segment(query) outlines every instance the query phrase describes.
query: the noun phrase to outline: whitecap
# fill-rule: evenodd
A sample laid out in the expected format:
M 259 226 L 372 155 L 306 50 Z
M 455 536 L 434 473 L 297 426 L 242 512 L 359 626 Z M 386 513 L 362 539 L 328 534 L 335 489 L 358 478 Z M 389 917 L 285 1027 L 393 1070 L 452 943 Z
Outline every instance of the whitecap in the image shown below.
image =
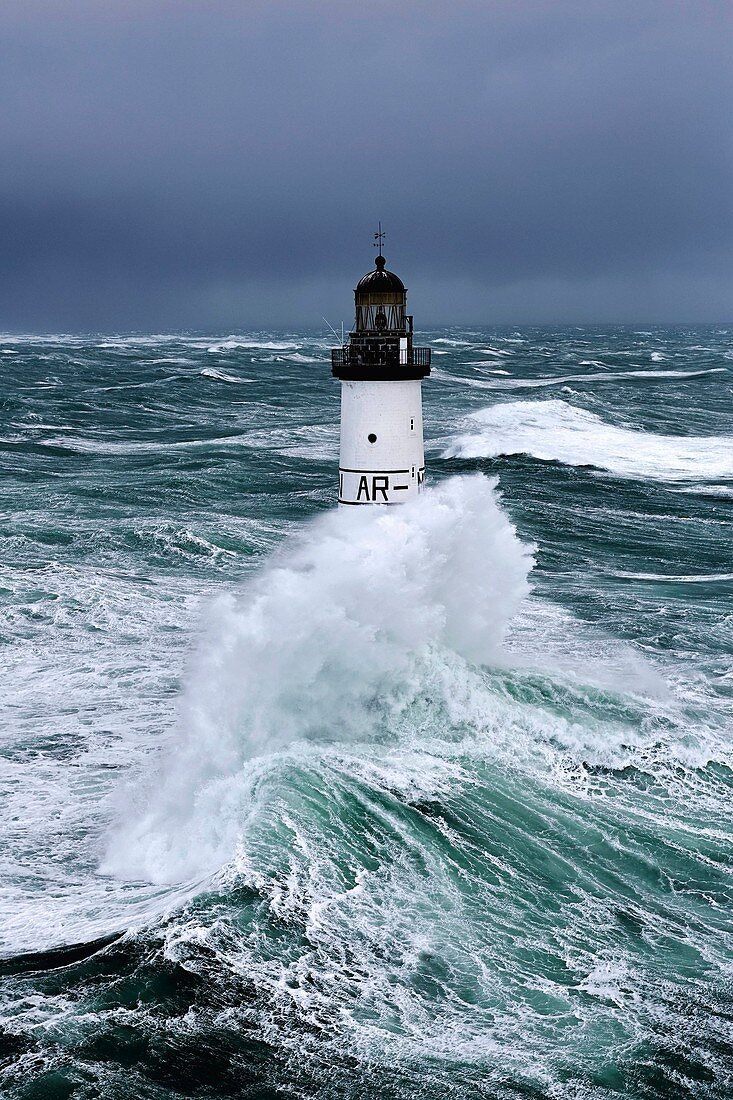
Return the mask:
M 191 365 L 196 361 L 190 358 L 177 356 L 151 358 L 137 360 L 140 364 L 151 365 Z
M 733 498 L 733 486 L 728 485 L 704 483 L 706 484 L 696 484 L 682 488 L 670 489 L 670 492 L 728 498 Z
M 546 461 L 555 461 L 574 466 L 593 466 L 623 477 L 630 477 L 675 480 L 733 478 L 733 436 L 665 436 L 610 424 L 594 413 L 557 399 L 552 400 L 500 403 L 471 414 L 466 420 L 468 431 L 456 437 L 444 452 L 445 457 L 486 458 L 508 455 L 527 454 Z
M 256 380 L 236 377 L 214 368 L 204 368 L 199 372 L 203 376 L 215 380 L 235 384 L 245 384 L 254 382 Z
M 712 583 L 727 582 L 733 580 L 733 573 L 689 574 L 665 574 L 619 571 L 611 571 L 609 575 L 624 579 L 629 579 L 653 582 L 672 583 Z
M 500 380 L 485 383 L 475 379 L 455 378 L 456 382 L 477 388 L 502 389 L 539 389 L 562 385 L 569 383 L 622 381 L 626 379 L 638 379 L 660 381 L 676 381 L 691 380 L 710 375 L 729 372 L 725 366 L 695 370 L 634 370 L 619 372 L 610 372 L 602 374 L 567 374 L 555 376 L 543 376 L 535 378 L 512 378 L 506 381 Z
M 204 448 L 216 446 L 229 446 L 240 445 L 247 437 L 241 433 L 228 436 L 174 441 L 135 441 L 125 442 L 118 440 L 95 439 L 87 437 L 65 438 L 52 437 L 40 441 L 40 445 L 56 447 L 74 452 L 90 454 L 109 454 L 132 455 L 143 453 L 163 453 L 170 451 Z
M 264 341 L 240 339 L 230 339 L 209 346 L 205 349 L 210 353 L 219 353 L 234 350 L 254 350 L 295 351 L 301 345 L 297 342 L 289 341 Z
M 489 359 L 485 359 L 481 360 L 474 360 L 468 361 L 467 365 L 479 367 L 496 367 L 500 368 L 503 364 L 503 360 Z M 511 373 L 504 369 L 498 369 L 489 373 L 496 373 L 505 375 L 509 375 Z

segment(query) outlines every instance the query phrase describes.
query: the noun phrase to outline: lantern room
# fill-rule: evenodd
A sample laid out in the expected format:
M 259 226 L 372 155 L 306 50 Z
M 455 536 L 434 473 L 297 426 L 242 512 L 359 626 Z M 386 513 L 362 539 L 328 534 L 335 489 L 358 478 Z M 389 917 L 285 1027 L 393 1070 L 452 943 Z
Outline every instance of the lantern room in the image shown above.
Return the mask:
M 395 380 L 421 379 L 430 373 L 430 348 L 413 348 L 413 317 L 406 312 L 407 291 L 401 279 L 391 271 L 386 270 L 386 262 L 381 250 L 375 261 L 375 268 L 360 279 L 355 289 L 355 326 L 351 332 L 348 344 L 332 350 L 332 374 L 343 380 L 364 380 L 368 379 Z M 381 230 L 376 235 L 381 245 Z
M 392 272 L 386 270 L 386 260 L 381 254 L 376 257 L 374 271 L 369 272 L 360 280 L 355 289 L 355 303 L 356 309 L 355 332 L 362 333 L 406 332 L 410 320 L 406 313 L 406 290 L 400 278 Z

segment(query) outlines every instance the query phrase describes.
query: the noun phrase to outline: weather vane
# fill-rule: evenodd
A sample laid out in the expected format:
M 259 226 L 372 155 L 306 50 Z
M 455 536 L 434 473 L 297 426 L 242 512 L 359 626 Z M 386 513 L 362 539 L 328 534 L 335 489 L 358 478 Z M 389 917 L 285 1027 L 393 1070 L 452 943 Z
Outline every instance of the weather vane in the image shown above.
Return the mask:
M 381 225 L 381 219 L 378 223 L 378 232 L 374 234 L 374 247 L 378 248 L 381 255 L 382 249 L 382 245 L 386 235 L 382 230 Z

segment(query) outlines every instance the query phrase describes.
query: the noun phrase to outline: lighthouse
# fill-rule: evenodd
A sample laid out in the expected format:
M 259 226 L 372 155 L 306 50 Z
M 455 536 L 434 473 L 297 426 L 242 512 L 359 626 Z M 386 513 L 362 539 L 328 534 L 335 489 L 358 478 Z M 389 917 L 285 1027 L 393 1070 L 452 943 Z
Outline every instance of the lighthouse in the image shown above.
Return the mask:
M 430 348 L 413 346 L 413 317 L 407 314 L 406 289 L 400 278 L 387 269 L 381 246 L 384 235 L 380 226 L 375 269 L 364 275 L 355 288 L 355 323 L 347 344 L 332 350 L 332 374 L 341 381 L 341 401 L 339 503 L 343 505 L 394 505 L 413 499 L 421 490 L 425 475 L 422 406 L 422 379 L 430 373 Z

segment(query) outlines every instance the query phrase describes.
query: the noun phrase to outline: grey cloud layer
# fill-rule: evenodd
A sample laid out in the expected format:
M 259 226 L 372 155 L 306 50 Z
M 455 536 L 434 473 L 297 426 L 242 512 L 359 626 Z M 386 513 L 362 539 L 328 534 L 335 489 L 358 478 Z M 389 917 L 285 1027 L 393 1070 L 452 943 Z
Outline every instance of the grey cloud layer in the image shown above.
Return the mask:
M 50 328 L 318 322 L 324 309 L 341 315 L 347 290 L 370 261 L 369 236 L 377 216 L 389 227 L 388 258 L 409 282 L 415 307 L 426 320 L 725 319 L 729 313 L 733 202 L 731 140 L 733 8 L 723 2 L 652 0 L 569 3 L 371 3 L 358 9 L 342 3 L 94 3 L 42 4 L 12 7 L 0 44 L 1 135 L 4 165 L 0 186 L 1 257 L 0 325 Z

